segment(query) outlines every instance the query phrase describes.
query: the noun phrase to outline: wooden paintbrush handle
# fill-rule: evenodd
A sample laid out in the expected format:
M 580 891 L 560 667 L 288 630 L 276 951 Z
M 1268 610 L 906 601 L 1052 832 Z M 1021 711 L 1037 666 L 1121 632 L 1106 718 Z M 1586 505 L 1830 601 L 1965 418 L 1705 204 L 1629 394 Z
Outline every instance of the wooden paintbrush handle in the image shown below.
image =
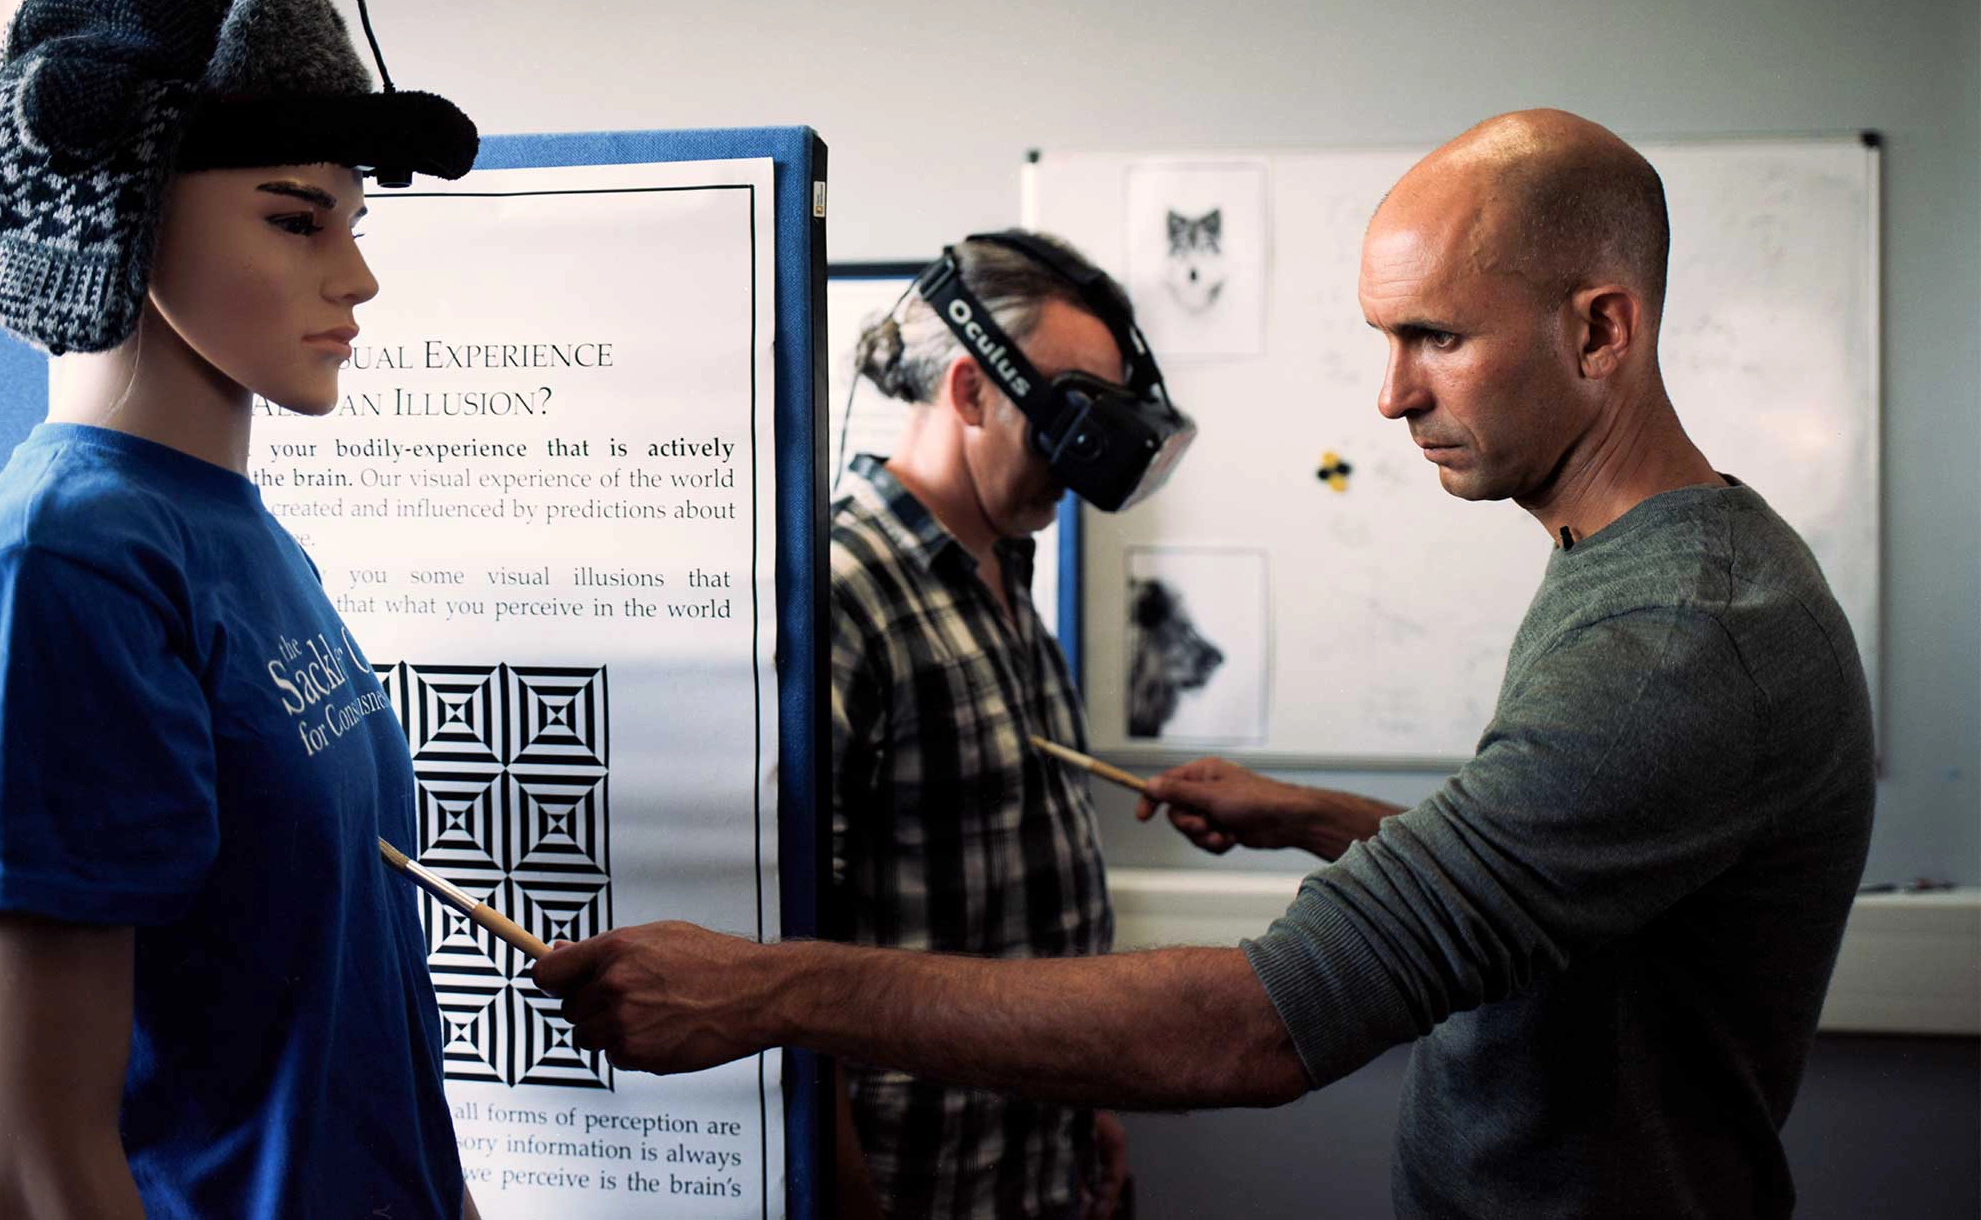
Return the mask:
M 1029 739 L 1037 748 L 1065 762 L 1083 769 L 1099 777 L 1141 793 L 1146 793 L 1146 782 L 1139 777 L 1073 749 L 1033 734 Z
M 484 902 L 478 901 L 437 873 L 413 860 L 380 836 L 378 843 L 381 854 L 388 864 L 426 891 L 534 960 L 547 956 L 550 950 L 543 941 Z
M 1147 785 L 1143 779 L 1112 765 L 1097 759 L 1092 759 L 1088 769 L 1097 776 L 1138 792 L 1145 793 Z
M 550 952 L 549 946 L 539 938 L 504 915 L 484 903 L 480 903 L 467 913 L 470 919 L 534 960 L 540 959 Z

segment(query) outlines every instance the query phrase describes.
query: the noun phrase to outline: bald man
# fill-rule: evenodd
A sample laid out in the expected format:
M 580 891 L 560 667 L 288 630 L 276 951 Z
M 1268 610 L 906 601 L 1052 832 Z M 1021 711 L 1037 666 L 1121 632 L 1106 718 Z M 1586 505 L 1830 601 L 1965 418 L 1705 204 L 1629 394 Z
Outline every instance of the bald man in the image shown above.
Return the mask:
M 1434 796 L 1408 811 L 1360 796 L 1281 784 L 1215 759 L 1186 765 L 1152 782 L 1179 829 L 1205 848 L 1301 846 L 1334 863 L 1309 875 L 1284 918 L 1236 950 L 1178 949 L 1067 961 L 997 962 L 811 943 L 763 946 L 676 923 L 628 929 L 552 953 L 536 970 L 589 1045 L 626 1067 L 689 1071 L 777 1045 L 795 1045 L 925 1075 L 1078 1103 L 1151 1108 L 1278 1104 L 1347 1074 L 1390 1046 L 1415 1039 L 1392 1180 L 1399 1215 L 1546 1217 L 1789 1216 L 1795 1199 L 1778 1133 L 1795 1093 L 1868 843 L 1873 790 L 1869 700 L 1849 629 L 1806 548 L 1755 491 L 1716 471 L 1684 434 L 1659 374 L 1656 347 L 1668 236 L 1661 186 L 1649 164 L 1607 130 L 1562 112 L 1523 112 L 1482 123 L 1413 167 L 1370 222 L 1359 280 L 1364 314 L 1390 345 L 1379 411 L 1404 423 L 1451 495 L 1520 504 L 1558 546 L 1512 649 L 1498 707 L 1473 759 Z

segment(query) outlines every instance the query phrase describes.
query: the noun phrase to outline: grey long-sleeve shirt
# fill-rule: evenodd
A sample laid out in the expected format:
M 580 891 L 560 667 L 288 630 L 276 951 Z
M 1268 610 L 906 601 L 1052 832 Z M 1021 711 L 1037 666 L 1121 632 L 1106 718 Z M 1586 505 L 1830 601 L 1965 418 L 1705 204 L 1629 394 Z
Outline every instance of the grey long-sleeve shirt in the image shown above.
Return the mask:
M 1472 760 L 1435 795 L 1306 880 L 1290 910 L 1246 950 L 1317 1085 L 1346 1074 L 1388 1046 L 1418 1037 L 1405 1087 L 1392 1185 L 1400 1216 L 1577 1217 L 1788 1216 L 1795 1196 L 1778 1136 L 1800 1078 L 1868 843 L 1874 792 L 1870 703 L 1852 635 L 1806 546 L 1752 489 L 1686 488 L 1652 498 L 1571 549 L 1556 552 L 1514 643 L 1495 715 Z

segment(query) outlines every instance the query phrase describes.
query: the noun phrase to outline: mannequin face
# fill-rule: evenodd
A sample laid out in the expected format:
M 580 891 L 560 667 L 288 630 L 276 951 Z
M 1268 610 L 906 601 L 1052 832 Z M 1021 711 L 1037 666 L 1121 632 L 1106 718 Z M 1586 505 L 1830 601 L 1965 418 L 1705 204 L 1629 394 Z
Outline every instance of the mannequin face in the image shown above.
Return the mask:
M 224 380 L 289 409 L 311 415 L 327 414 L 337 403 L 337 372 L 357 334 L 355 309 L 379 290 L 354 240 L 353 225 L 365 213 L 362 178 L 347 166 L 319 165 L 205 171 L 176 175 L 167 191 L 150 286 L 150 303 L 180 342 Z

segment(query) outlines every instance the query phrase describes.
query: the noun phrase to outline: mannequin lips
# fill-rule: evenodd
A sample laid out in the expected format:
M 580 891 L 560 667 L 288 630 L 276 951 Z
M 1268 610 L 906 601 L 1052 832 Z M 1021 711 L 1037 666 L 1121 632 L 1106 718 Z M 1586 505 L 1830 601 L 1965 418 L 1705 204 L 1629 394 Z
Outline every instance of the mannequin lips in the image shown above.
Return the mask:
M 333 351 L 347 359 L 352 353 L 351 343 L 359 333 L 357 326 L 342 326 L 306 335 L 303 340 L 306 344 L 322 347 Z

